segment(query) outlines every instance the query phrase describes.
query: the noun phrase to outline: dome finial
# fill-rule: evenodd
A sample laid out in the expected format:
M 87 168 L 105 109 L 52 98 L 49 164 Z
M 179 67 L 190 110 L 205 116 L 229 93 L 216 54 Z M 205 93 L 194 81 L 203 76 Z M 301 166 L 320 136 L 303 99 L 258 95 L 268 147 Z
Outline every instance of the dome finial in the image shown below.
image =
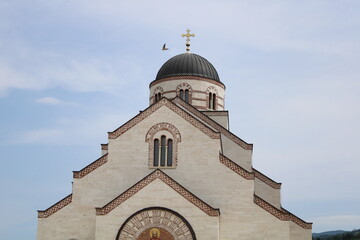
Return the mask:
M 186 49 L 187 53 L 190 53 L 190 37 L 195 37 L 195 34 L 190 34 L 190 31 L 192 31 L 188 29 L 186 30 L 187 32 L 186 34 L 182 34 L 182 37 L 187 37 L 186 42 Z

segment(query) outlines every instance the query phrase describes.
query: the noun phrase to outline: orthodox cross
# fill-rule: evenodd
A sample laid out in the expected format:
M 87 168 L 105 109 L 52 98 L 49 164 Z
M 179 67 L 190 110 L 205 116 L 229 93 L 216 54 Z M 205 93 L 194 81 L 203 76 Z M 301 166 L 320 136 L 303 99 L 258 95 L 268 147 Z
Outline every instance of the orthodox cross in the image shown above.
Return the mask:
M 190 50 L 190 37 L 195 37 L 195 34 L 190 34 L 190 31 L 192 31 L 188 29 L 186 30 L 187 32 L 186 34 L 182 34 L 182 37 L 186 37 L 187 38 L 186 41 L 186 50 L 189 54 Z

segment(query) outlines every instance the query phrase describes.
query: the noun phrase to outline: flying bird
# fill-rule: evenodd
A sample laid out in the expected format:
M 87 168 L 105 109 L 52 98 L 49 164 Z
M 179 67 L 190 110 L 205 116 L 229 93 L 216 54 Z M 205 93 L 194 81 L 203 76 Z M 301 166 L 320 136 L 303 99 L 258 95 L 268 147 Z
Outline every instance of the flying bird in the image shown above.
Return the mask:
M 168 48 L 166 48 L 166 43 L 165 43 L 162 48 L 163 51 L 168 50 Z

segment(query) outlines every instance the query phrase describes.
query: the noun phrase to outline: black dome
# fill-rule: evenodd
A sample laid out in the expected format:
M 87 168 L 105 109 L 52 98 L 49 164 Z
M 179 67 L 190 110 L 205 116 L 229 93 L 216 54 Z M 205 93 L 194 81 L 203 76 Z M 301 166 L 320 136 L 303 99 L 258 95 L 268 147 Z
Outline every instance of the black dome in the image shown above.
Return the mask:
M 168 77 L 177 76 L 197 76 L 215 80 L 220 82 L 220 80 L 217 72 L 213 65 L 209 61 L 202 57 L 196 54 L 190 53 L 185 53 L 173 57 L 163 64 L 163 65 L 157 73 L 156 80 Z

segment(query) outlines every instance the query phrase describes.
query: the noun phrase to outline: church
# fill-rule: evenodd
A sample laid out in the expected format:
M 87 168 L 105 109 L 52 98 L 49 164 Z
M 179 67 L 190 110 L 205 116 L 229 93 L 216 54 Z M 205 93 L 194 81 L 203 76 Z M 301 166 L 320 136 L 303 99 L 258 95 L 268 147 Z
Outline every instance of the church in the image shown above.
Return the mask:
M 171 58 L 160 67 L 155 79 L 149 85 L 149 106 L 124 124 L 108 134 L 108 143 L 101 145 L 101 157 L 78 171 L 73 172 L 72 193 L 45 210 L 38 210 L 38 240 L 277 240 L 311 240 L 312 224 L 304 221 L 282 207 L 281 200 L 281 183 L 276 182 L 253 167 L 252 162 L 253 145 L 248 143 L 229 131 L 229 115 L 225 108 L 225 87 L 213 65 L 204 57 L 190 52 L 190 37 L 194 35 L 187 30 L 186 52 Z

